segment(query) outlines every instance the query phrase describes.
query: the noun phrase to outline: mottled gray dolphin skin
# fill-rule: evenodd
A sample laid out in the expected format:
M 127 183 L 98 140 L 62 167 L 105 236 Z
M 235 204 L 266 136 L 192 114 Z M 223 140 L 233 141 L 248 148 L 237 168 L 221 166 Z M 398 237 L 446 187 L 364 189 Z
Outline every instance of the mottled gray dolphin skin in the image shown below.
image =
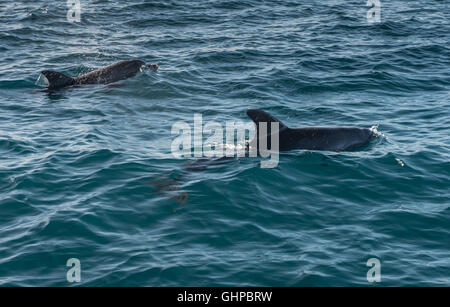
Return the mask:
M 255 139 L 250 142 L 250 146 L 254 146 L 258 144 L 259 132 L 259 123 L 266 122 L 267 126 L 268 135 L 267 139 L 268 149 L 271 149 L 271 140 L 270 136 L 272 132 L 270 130 L 271 122 L 279 122 L 279 151 L 286 151 L 298 149 L 303 150 L 334 151 L 350 151 L 367 144 L 374 135 L 372 130 L 365 128 L 343 127 L 311 127 L 297 128 L 293 129 L 288 127 L 271 115 L 261 110 L 248 110 L 247 114 L 253 121 L 256 125 L 257 129 L 257 133 Z
M 70 77 L 58 72 L 47 70 L 41 72 L 49 82 L 48 89 L 53 90 L 69 86 L 89 84 L 106 84 L 129 78 L 135 76 L 137 73 L 146 68 L 157 71 L 159 65 L 155 64 L 146 65 L 142 60 L 124 60 L 86 74 L 78 77 Z

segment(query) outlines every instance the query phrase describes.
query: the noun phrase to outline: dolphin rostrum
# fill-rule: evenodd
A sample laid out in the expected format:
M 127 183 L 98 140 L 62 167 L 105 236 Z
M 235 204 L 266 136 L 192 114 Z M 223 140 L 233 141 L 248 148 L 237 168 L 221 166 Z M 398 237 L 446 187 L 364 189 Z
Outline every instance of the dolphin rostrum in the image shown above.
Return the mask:
M 129 78 L 134 76 L 139 72 L 147 68 L 155 71 L 159 68 L 157 64 L 144 65 L 146 64 L 140 60 L 124 60 L 77 77 L 71 77 L 55 71 L 45 70 L 41 72 L 48 81 L 48 89 L 53 90 L 69 86 L 89 84 L 106 84 Z
M 271 131 L 271 123 L 278 123 L 279 151 L 286 151 L 298 149 L 303 150 L 334 151 L 349 151 L 367 144 L 374 136 L 374 131 L 366 128 L 344 127 L 317 127 L 289 128 L 273 116 L 262 110 L 253 109 L 247 111 L 247 115 L 251 118 L 256 125 L 256 137 L 250 142 L 249 146 L 258 146 L 260 135 L 259 131 L 260 123 L 267 123 L 267 148 L 271 150 L 271 135 L 277 131 Z

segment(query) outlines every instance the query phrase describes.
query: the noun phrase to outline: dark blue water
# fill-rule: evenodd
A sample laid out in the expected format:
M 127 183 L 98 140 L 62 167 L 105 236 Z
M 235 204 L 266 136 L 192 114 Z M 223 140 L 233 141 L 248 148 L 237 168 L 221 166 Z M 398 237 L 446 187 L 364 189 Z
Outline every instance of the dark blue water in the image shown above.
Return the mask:
M 366 0 L 318 1 L 207 0 L 195 1 L 81 1 L 81 23 L 68 23 L 66 2 L 32 1 L 1 1 L 0 11 L 0 285 L 33 286 L 78 285 L 66 282 L 67 259 L 78 258 L 81 263 L 81 285 L 224 286 L 372 285 L 366 280 L 368 258 L 381 260 L 382 285 L 450 285 L 450 24 L 449 1 L 381 1 L 381 23 L 368 23 Z M 378 126 L 379 136 L 363 149 L 344 153 L 299 151 L 283 154 L 276 169 L 261 169 L 258 158 L 245 158 L 189 169 L 194 160 L 176 159 L 171 154 L 172 124 L 179 121 L 193 122 L 194 113 L 202 114 L 204 121 L 247 121 L 246 109 L 262 108 L 292 126 Z M 74 76 L 130 57 L 161 65 L 158 73 L 146 72 L 113 85 L 94 85 L 48 93 L 35 83 L 42 69 L 52 69 Z

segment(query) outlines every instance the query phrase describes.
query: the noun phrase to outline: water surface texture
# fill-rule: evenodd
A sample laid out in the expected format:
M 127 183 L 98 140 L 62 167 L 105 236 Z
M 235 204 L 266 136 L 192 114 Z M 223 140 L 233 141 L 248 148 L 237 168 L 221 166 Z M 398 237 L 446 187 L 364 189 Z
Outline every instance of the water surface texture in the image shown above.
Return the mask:
M 381 1 L 381 23 L 368 23 L 366 0 L 325 1 L 201 0 L 103 1 L 81 0 L 81 22 L 68 22 L 66 1 L 0 1 L 0 285 L 17 286 L 344 286 L 372 286 L 366 279 L 368 258 L 381 260 L 382 286 L 415 285 L 450 286 L 450 10 L 448 1 Z M 247 121 L 246 109 L 263 108 L 291 126 L 378 126 L 379 136 L 364 148 L 344 153 L 297 151 L 283 154 L 276 169 L 262 169 L 257 158 L 234 159 L 220 163 L 200 163 L 171 156 L 172 126 L 177 121 L 193 122 L 194 113 L 202 114 L 204 121 Z M 51 69 L 75 76 L 130 57 L 161 65 L 158 73 L 146 72 L 112 85 L 93 85 L 49 93 L 36 83 L 40 70 Z M 69 283 L 66 279 L 68 258 L 78 258 L 81 263 L 81 283 Z

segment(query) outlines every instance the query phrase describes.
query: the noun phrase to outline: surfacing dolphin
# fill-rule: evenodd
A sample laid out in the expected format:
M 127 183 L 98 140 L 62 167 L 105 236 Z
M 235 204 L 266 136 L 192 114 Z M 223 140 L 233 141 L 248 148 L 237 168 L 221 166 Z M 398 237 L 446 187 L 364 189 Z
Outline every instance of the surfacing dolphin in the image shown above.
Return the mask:
M 247 115 L 251 118 L 256 125 L 257 133 L 255 139 L 250 142 L 250 146 L 254 146 L 259 144 L 259 123 L 266 122 L 268 127 L 267 148 L 271 149 L 270 127 L 272 122 L 279 122 L 279 151 L 286 151 L 299 149 L 304 150 L 331 151 L 350 151 L 367 144 L 374 136 L 373 130 L 365 128 L 345 127 L 317 127 L 289 128 L 273 116 L 262 110 L 253 109 L 247 111 Z
M 53 90 L 65 87 L 88 84 L 107 84 L 132 77 L 144 69 L 150 69 L 155 71 L 159 68 L 157 64 L 146 65 L 142 60 L 124 60 L 96 70 L 78 77 L 71 77 L 55 71 L 45 70 L 41 72 L 48 81 L 48 89 Z

